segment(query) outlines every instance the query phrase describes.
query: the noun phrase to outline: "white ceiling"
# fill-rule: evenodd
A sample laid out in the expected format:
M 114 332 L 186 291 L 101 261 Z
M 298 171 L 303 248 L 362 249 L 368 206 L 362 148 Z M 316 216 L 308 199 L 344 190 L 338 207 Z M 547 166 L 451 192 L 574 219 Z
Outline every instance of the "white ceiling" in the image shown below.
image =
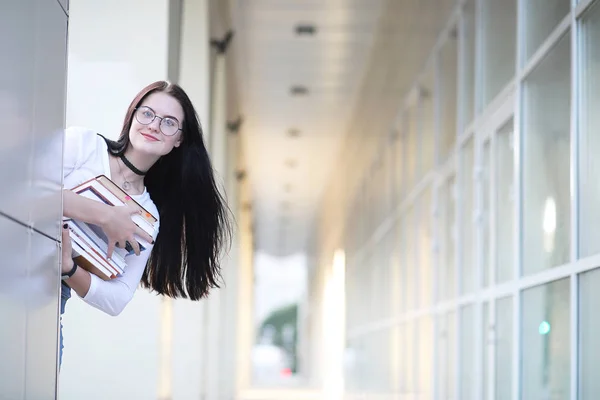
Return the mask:
M 375 120 L 374 129 L 386 129 L 389 125 L 395 108 L 423 64 L 446 20 L 455 0 L 232 0 L 232 12 L 236 44 L 237 66 L 246 161 L 251 184 L 257 249 L 276 255 L 285 255 L 304 250 L 316 208 L 327 185 L 348 131 L 363 119 Z M 299 36 L 294 32 L 297 24 L 313 24 L 317 30 L 314 36 Z M 304 96 L 291 96 L 290 88 L 296 85 L 305 86 L 309 92 Z M 290 137 L 290 129 L 299 130 L 299 137 Z

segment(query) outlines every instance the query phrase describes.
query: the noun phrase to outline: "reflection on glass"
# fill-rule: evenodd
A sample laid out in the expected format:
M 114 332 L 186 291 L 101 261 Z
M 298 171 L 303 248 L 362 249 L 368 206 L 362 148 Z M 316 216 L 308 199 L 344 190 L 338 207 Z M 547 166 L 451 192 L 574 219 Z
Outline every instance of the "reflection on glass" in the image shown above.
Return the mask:
M 389 349 L 390 365 L 390 375 L 389 379 L 390 383 L 390 391 L 393 393 L 399 393 L 401 389 L 400 385 L 402 372 L 401 367 L 401 359 L 403 358 L 404 352 L 400 335 L 400 326 L 396 326 L 390 329 L 390 345 Z
M 579 119 L 580 127 L 579 142 L 579 181 L 578 185 L 580 213 L 579 228 L 580 237 L 579 256 L 585 257 L 600 253 L 600 243 L 597 232 L 600 224 L 600 161 L 598 155 L 600 151 L 600 115 L 598 111 L 600 106 L 600 45 L 600 4 L 596 3 L 584 15 L 581 22 L 581 38 L 580 47 L 582 56 L 580 69 L 581 79 L 580 92 L 581 90 L 580 105 L 581 109 Z
M 473 139 L 470 139 L 461 151 L 460 160 L 461 167 L 460 190 L 460 200 L 461 218 L 460 227 L 461 259 L 461 294 L 469 293 L 475 290 L 476 284 L 476 279 L 474 257 L 474 237 L 473 233 L 474 229 L 473 216 L 474 203 L 473 199 L 474 195 L 473 188 L 474 150 Z
M 523 25 L 525 30 L 525 39 L 524 43 L 526 60 L 528 60 L 562 20 L 563 18 L 567 16 L 570 10 L 570 0 L 524 0 L 524 14 L 525 20 Z
M 405 301 L 406 307 L 406 311 L 413 311 L 416 307 L 416 259 L 416 239 L 414 234 L 415 230 L 415 210 L 413 205 L 406 211 L 405 226 L 406 230 L 404 234 L 406 243 L 404 273 L 404 289 L 406 293 Z
M 440 82 L 440 132 L 439 151 L 440 163 L 444 162 L 454 147 L 456 140 L 457 134 L 456 130 L 457 126 L 456 120 L 457 108 L 457 81 L 458 73 L 457 69 L 458 51 L 456 32 L 454 32 L 446 41 L 441 49 L 439 54 Z
M 491 102 L 509 82 L 515 74 L 517 18 L 517 0 L 482 0 L 482 49 L 483 53 L 481 59 L 483 65 L 482 72 L 483 76 L 482 97 L 482 103 L 478 110 L 480 110 Z
M 495 335 L 495 397 L 496 400 L 511 400 L 512 396 L 512 362 L 513 340 L 513 302 L 512 297 L 507 297 L 496 300 Z
M 411 105 L 406 111 L 404 121 L 406 146 L 405 159 L 406 175 L 405 175 L 406 193 L 410 193 L 416 183 L 417 173 L 418 142 L 417 121 L 417 110 L 415 105 Z
M 419 178 L 423 177 L 432 170 L 434 166 L 435 138 L 434 123 L 435 119 L 434 106 L 434 74 L 433 65 L 430 65 L 427 70 L 421 83 L 422 87 L 419 103 L 420 110 L 419 117 Z
M 459 335 L 461 354 L 460 359 L 460 372 L 459 376 L 460 382 L 460 400 L 476 400 L 474 390 L 476 379 L 476 353 L 473 348 L 476 341 L 476 327 L 475 323 L 476 317 L 476 310 L 474 305 L 470 305 L 462 308 L 460 312 L 460 337 Z
M 393 227 L 390 231 L 389 235 L 391 256 L 390 263 L 390 284 L 389 288 L 390 292 L 390 308 L 391 316 L 394 317 L 400 314 L 402 305 L 402 291 L 400 285 L 401 280 L 400 269 L 400 243 L 399 230 L 398 226 L 401 224 L 401 220 L 396 220 Z
M 416 322 L 410 322 L 406 324 L 404 349 L 405 349 L 405 367 L 403 378 L 404 376 L 404 386 L 407 393 L 413 393 L 415 390 L 416 363 L 418 355 L 415 328 L 416 330 Z
M 393 143 L 395 161 L 394 159 L 394 166 L 393 177 L 394 186 L 393 190 L 395 203 L 392 207 L 396 207 L 404 197 L 405 192 L 404 189 L 404 165 L 405 159 L 404 155 L 405 145 L 404 146 L 405 141 L 402 134 L 404 130 L 397 128 L 394 134 L 395 135 Z
M 439 217 L 442 239 L 441 247 L 439 253 L 439 273 L 438 300 L 442 301 L 456 297 L 456 277 L 455 254 L 455 241 L 453 232 L 455 224 L 455 202 L 453 192 L 456 178 L 452 177 L 439 189 L 440 206 L 439 207 Z
M 418 358 L 418 388 L 419 398 L 428 399 L 433 397 L 431 392 L 434 373 L 433 368 L 434 355 L 433 328 L 432 317 L 424 317 L 420 319 L 419 318 L 418 327 L 419 332 L 417 337 L 419 353 Z
M 398 307 L 401 312 L 405 312 L 407 309 L 406 301 L 407 297 L 405 288 L 406 284 L 406 262 L 407 258 L 406 254 L 407 244 L 406 246 L 407 234 L 405 227 L 406 225 L 405 217 L 401 216 L 397 223 L 396 231 L 396 235 L 398 242 L 397 260 L 398 264 L 398 274 L 399 280 L 396 286 L 399 287 L 400 292 L 398 295 L 399 299 L 399 303 Z
M 470 124 L 474 117 L 475 78 L 475 57 L 476 51 L 475 47 L 476 39 L 476 17 L 475 0 L 469 0 L 465 5 L 463 12 L 462 23 L 462 31 L 461 38 L 464 42 L 463 64 L 464 66 L 462 79 L 463 85 L 461 89 L 461 132 Z
M 482 382 L 482 388 L 481 399 L 486 400 L 490 398 L 489 393 L 490 376 L 491 370 L 489 366 L 490 354 L 490 349 L 493 349 L 492 335 L 491 333 L 492 325 L 490 319 L 490 304 L 486 301 L 483 305 L 482 330 L 482 342 L 483 346 L 482 351 L 482 366 L 483 371 L 481 376 Z
M 439 316 L 438 321 L 437 336 L 438 350 L 436 355 L 437 361 L 436 363 L 437 369 L 438 382 L 436 386 L 437 398 L 444 399 L 450 399 L 454 398 L 455 382 L 456 370 L 455 366 L 456 352 L 456 344 L 455 320 L 456 316 L 455 312 L 449 312 L 448 314 Z
M 417 228 L 419 259 L 417 271 L 418 273 L 419 291 L 418 289 L 419 302 L 418 307 L 422 309 L 432 304 L 433 282 L 431 250 L 432 237 L 431 214 L 431 195 L 432 191 L 429 187 L 423 194 L 417 202 L 419 213 L 419 220 Z
M 513 119 L 503 126 L 497 133 L 496 137 L 495 166 L 495 214 L 496 268 L 496 283 L 503 283 L 513 278 L 514 233 L 514 187 L 513 183 L 514 165 L 513 134 Z
M 600 269 L 596 269 L 580 275 L 579 279 L 580 295 L 579 293 L 580 305 L 579 315 L 580 325 L 580 337 L 579 352 L 581 369 L 580 370 L 579 394 L 581 400 L 595 400 L 600 392 L 600 379 L 598 379 L 598 362 L 600 359 L 600 320 L 598 317 L 598 305 L 600 302 Z
M 490 150 L 491 144 L 489 140 L 484 143 L 482 152 L 481 179 L 481 214 L 482 218 L 481 222 L 482 228 L 482 235 L 480 242 L 482 249 L 481 265 L 482 279 L 483 286 L 486 287 L 491 284 L 490 267 L 490 263 L 491 259 L 490 254 L 491 231 L 490 210 L 490 193 L 491 187 L 490 183 L 491 169 L 491 148 Z
M 566 34 L 525 81 L 524 94 L 523 133 L 524 140 L 523 173 L 523 203 L 524 273 L 528 274 L 563 264 L 569 260 L 570 235 L 570 167 L 570 35 Z
M 526 355 L 522 360 L 522 399 L 540 399 L 544 398 L 561 399 L 568 399 L 570 395 L 570 309 L 569 305 L 570 291 L 569 279 L 564 279 L 523 291 L 522 301 L 522 328 L 521 335 Z

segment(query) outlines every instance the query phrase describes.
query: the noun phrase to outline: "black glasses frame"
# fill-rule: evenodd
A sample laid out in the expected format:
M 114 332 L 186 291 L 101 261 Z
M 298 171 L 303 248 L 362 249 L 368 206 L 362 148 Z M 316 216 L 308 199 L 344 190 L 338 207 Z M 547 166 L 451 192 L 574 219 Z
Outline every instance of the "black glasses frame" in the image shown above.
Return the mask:
M 149 125 L 157 118 L 161 119 L 160 120 L 159 128 L 161 132 L 162 133 L 167 136 L 173 136 L 178 133 L 177 132 L 181 131 L 180 123 L 178 120 L 171 117 L 162 117 L 158 116 L 154 110 L 150 107 L 146 106 L 140 106 L 142 107 L 137 107 L 133 110 L 135 111 L 134 116 L 135 118 L 140 124 L 145 125 Z M 162 122 L 164 118 L 168 118 L 174 121 L 177 121 L 177 124 L 178 128 L 173 134 L 169 134 L 165 133 L 162 129 Z M 150 122 L 146 123 L 142 122 L 138 119 L 137 112 L 142 109 L 147 109 L 152 112 L 154 116 Z

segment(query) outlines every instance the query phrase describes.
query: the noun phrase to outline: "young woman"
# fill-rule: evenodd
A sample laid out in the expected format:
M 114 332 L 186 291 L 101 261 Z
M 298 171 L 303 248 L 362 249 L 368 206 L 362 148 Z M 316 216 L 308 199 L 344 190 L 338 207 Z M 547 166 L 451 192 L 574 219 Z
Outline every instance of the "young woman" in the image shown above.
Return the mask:
M 116 142 L 106 139 L 92 130 L 75 127 L 66 129 L 64 156 L 64 188 L 63 213 L 65 217 L 96 224 L 103 229 L 109 240 L 108 257 L 112 255 L 115 246 L 124 247 L 127 241 L 134 247 L 135 253 L 126 257 L 127 267 L 122 275 L 110 281 L 105 281 L 77 266 L 71 258 L 71 246 L 67 229 L 63 228 L 63 277 L 61 307 L 62 314 L 72 289 L 88 304 L 114 316 L 118 315 L 130 301 L 139 284 L 161 295 L 198 300 L 208 295 L 210 289 L 219 287 L 220 272 L 219 257 L 231 236 L 231 228 L 227 206 L 216 185 L 211 162 L 203 141 L 201 126 L 191 101 L 182 88 L 175 84 L 161 81 L 151 84 L 140 91 L 131 103 L 127 111 L 119 138 Z M 158 234 L 153 239 L 134 224 L 130 216 L 137 211 L 127 206 L 113 207 L 75 194 L 70 189 L 101 174 L 106 175 L 159 220 Z M 139 235 L 154 244 L 141 253 L 133 234 Z M 63 337 L 61 325 L 60 357 L 62 362 Z

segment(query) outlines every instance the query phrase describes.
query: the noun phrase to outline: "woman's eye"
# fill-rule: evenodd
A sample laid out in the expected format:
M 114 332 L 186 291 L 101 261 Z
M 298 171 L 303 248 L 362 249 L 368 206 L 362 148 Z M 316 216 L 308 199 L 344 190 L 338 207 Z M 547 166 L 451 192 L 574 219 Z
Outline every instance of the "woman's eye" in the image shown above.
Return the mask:
M 143 115 L 146 117 L 150 117 L 149 118 L 153 117 L 153 113 L 149 111 L 144 111 Z
M 177 125 L 175 121 L 170 119 L 165 119 L 166 124 L 171 127 L 175 127 Z

